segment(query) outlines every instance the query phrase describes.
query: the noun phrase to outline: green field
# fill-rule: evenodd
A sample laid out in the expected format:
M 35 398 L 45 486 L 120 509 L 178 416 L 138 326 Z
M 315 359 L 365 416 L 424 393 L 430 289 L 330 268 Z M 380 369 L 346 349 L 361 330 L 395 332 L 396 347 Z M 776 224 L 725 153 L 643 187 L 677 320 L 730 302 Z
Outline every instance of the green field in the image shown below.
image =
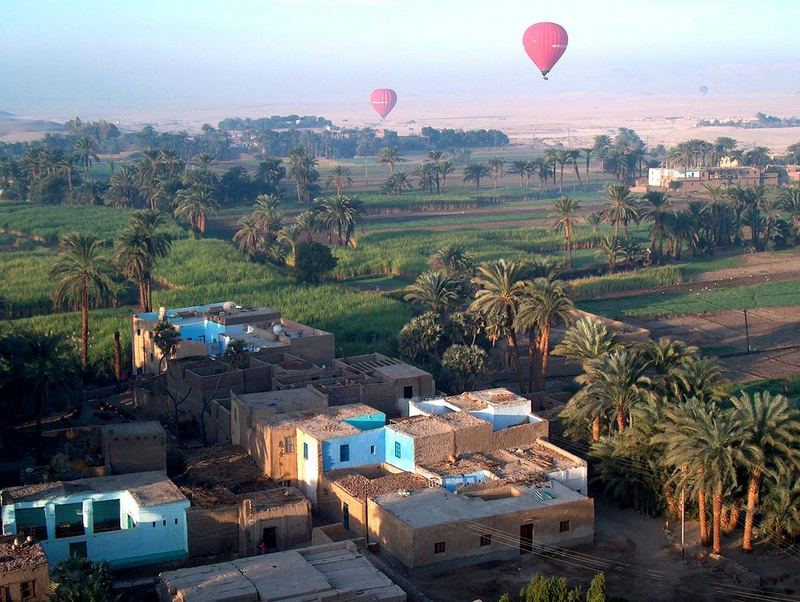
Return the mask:
M 666 317 L 763 307 L 777 307 L 796 304 L 800 296 L 800 281 L 786 281 L 728 288 L 694 290 L 690 289 L 684 292 L 634 296 L 598 301 L 584 301 L 579 304 L 582 309 L 614 318 L 622 319 L 626 317 Z
M 53 244 L 63 234 L 73 232 L 89 232 L 103 239 L 111 240 L 126 226 L 130 214 L 134 210 L 100 206 L 81 206 L 37 205 L 25 203 L 0 202 L 0 231 L 12 233 L 23 233 L 38 241 Z M 188 236 L 186 230 L 172 220 L 168 220 L 168 231 L 175 238 L 184 238 Z

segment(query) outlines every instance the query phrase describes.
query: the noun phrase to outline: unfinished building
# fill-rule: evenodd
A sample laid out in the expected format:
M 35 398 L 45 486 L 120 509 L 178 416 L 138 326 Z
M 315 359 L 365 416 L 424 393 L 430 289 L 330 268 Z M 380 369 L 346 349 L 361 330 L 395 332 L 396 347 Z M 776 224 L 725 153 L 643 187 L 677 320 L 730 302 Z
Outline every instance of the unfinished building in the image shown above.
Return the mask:
M 5 602 L 38 602 L 48 600 L 51 593 L 48 560 L 41 546 L 37 543 L 24 537 L 9 536 L 0 538 L 0 601 Z
M 217 564 L 161 573 L 159 577 L 159 594 L 161 602 L 202 602 L 209 600 L 224 602 L 260 602 L 272 601 L 299 602 L 311 600 L 346 600 L 352 602 L 405 602 L 406 594 L 366 559 L 352 542 L 339 542 L 291 551 L 264 555 Z
M 167 471 L 166 455 L 166 432 L 160 423 L 153 421 L 149 422 L 134 422 L 104 425 L 102 429 L 102 444 L 106 475 L 153 471 Z

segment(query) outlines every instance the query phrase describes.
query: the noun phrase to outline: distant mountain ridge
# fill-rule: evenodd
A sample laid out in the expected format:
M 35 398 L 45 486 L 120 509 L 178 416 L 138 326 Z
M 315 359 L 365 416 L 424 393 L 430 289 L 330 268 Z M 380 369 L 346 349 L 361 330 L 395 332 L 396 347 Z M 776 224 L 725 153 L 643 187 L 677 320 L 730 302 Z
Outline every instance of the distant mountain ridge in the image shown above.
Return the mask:
M 0 111 L 0 119 L 4 119 L 15 118 L 17 117 L 12 113 L 5 111 Z

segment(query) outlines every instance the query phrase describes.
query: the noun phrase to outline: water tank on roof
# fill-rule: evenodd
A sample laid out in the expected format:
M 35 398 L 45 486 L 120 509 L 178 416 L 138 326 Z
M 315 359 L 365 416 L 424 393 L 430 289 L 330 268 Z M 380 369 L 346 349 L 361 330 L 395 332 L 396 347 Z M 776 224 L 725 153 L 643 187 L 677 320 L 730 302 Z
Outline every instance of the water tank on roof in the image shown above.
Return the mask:
M 226 301 L 228 302 L 223 303 L 223 307 L 224 311 L 230 313 L 234 312 L 237 308 L 235 303 L 231 301 Z

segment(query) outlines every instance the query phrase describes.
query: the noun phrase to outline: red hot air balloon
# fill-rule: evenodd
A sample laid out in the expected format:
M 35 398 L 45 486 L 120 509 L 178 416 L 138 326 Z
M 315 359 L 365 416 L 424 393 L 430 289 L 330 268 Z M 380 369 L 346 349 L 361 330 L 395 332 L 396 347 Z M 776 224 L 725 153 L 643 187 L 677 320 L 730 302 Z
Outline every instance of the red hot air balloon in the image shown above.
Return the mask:
M 396 104 L 397 100 L 397 95 L 394 90 L 386 88 L 379 88 L 372 91 L 370 95 L 370 101 L 374 109 L 382 118 L 386 118 L 388 114 L 392 111 Z
M 568 34 L 562 26 L 551 22 L 540 22 L 529 27 L 523 34 L 523 44 L 525 51 L 541 72 L 546 81 L 547 75 L 564 53 L 568 44 Z

